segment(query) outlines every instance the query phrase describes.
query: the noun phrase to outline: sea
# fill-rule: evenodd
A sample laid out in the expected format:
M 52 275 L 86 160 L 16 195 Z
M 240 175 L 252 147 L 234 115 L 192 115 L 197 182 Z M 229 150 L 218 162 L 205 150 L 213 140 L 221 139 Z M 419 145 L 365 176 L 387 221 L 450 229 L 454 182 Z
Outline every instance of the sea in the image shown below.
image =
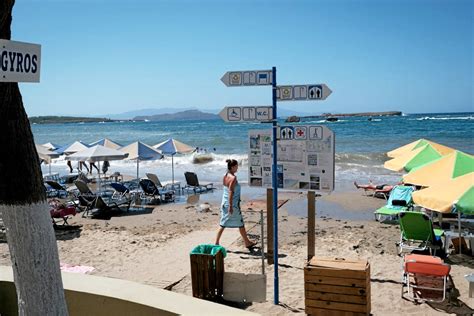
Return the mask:
M 269 123 L 227 123 L 218 119 L 202 121 L 197 120 L 175 121 L 127 121 L 88 123 L 44 124 L 32 124 L 32 130 L 36 144 L 43 144 L 49 142 L 60 145 L 69 144 L 77 140 L 87 143 L 91 143 L 103 138 L 108 138 L 122 145 L 127 145 L 138 140 L 149 145 L 155 145 L 169 138 L 173 138 L 194 147 L 199 147 L 198 159 L 193 155 L 173 156 L 175 180 L 184 182 L 184 171 L 196 172 L 200 180 L 220 183 L 226 168 L 225 160 L 230 158 L 238 160 L 240 164 L 238 178 L 241 183 L 248 183 L 248 131 L 255 129 L 272 129 Z M 474 112 L 469 113 L 440 113 L 406 114 L 399 116 L 365 117 L 344 117 L 335 122 L 329 122 L 323 119 L 305 119 L 292 125 L 325 125 L 335 133 L 336 152 L 335 157 L 335 176 L 336 190 L 343 190 L 352 185 L 353 181 L 364 183 L 371 181 L 375 183 L 397 183 L 403 174 L 385 169 L 382 164 L 388 159 L 386 152 L 421 138 L 425 138 L 470 154 L 474 154 Z M 148 172 L 156 173 L 164 181 L 172 179 L 171 157 L 153 161 L 141 161 L 139 166 L 140 176 L 144 176 Z M 137 167 L 135 161 L 111 161 L 110 171 L 135 176 Z M 51 172 L 66 175 L 69 171 L 64 158 L 54 159 L 51 165 L 42 165 L 43 174 Z M 280 125 L 291 125 L 281 119 Z M 204 157 L 206 162 L 200 161 L 199 157 Z

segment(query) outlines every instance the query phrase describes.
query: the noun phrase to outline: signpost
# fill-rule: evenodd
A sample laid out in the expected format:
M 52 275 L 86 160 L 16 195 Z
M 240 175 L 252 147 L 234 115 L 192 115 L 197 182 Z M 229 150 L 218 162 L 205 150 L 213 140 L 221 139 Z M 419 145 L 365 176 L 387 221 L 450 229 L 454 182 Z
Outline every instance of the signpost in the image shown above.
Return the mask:
M 279 303 L 278 251 L 278 218 L 277 214 L 278 206 L 278 190 L 277 157 L 278 152 L 277 143 L 278 135 L 283 136 L 283 131 L 278 129 L 277 118 L 277 100 L 284 101 L 297 101 L 301 100 L 314 101 L 326 99 L 332 92 L 325 84 L 297 85 L 293 86 L 276 86 L 276 66 L 269 70 L 230 71 L 225 73 L 221 79 L 224 84 L 229 87 L 258 86 L 272 86 L 272 110 L 270 114 L 269 107 L 262 107 L 267 109 L 265 116 L 262 111 L 259 119 L 256 110 L 261 107 L 226 107 L 219 114 L 224 120 L 229 122 L 246 121 L 272 121 L 272 165 L 271 174 L 273 193 L 273 226 L 274 236 L 273 240 L 274 270 L 274 305 Z M 301 133 L 295 128 L 288 126 L 285 130 L 285 137 L 292 137 L 290 138 L 302 137 Z
M 222 109 L 219 115 L 223 120 L 227 122 L 246 121 L 258 121 L 265 122 L 273 120 L 273 110 L 271 106 L 248 106 L 244 107 L 234 106 L 230 106 Z
M 41 45 L 0 39 L 0 82 L 40 82 Z
M 304 85 L 297 85 L 281 86 L 277 86 L 277 97 L 278 101 L 310 101 L 325 100 L 332 92 L 326 84 L 308 84 Z

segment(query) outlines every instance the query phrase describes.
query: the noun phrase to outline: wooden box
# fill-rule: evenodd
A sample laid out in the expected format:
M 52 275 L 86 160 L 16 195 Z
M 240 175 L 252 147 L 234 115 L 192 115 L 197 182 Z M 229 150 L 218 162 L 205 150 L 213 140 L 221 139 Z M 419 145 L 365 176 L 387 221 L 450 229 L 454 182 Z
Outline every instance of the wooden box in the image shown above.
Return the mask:
M 367 260 L 353 260 L 338 258 L 329 258 L 313 257 L 307 264 L 304 270 L 305 292 L 305 310 L 308 315 L 370 315 L 371 308 L 370 289 L 370 266 Z
M 221 298 L 223 293 L 224 262 L 224 258 L 222 251 L 218 251 L 216 255 L 204 254 L 191 254 L 190 257 L 191 269 L 192 287 L 193 297 L 205 299 L 214 300 Z

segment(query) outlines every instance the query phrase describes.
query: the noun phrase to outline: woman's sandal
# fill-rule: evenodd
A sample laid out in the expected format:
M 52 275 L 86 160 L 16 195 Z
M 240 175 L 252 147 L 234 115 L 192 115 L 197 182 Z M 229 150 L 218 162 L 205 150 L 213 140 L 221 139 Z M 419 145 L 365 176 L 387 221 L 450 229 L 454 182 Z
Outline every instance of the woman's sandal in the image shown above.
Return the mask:
M 258 244 L 255 242 L 253 242 L 249 245 L 245 247 L 249 250 L 251 250 Z

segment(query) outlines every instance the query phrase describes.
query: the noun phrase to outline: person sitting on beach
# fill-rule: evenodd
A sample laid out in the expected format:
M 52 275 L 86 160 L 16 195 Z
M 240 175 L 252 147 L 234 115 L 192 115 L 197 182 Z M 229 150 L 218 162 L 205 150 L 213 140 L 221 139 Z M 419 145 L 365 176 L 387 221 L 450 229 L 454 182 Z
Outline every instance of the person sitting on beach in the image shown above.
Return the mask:
M 90 162 L 90 167 L 89 165 L 90 169 L 90 173 L 92 174 L 93 170 L 93 166 L 97 171 L 99 174 L 100 172 L 100 171 L 98 167 L 96 166 L 94 162 Z
M 374 190 L 374 191 L 378 190 L 389 191 L 393 189 L 393 186 L 391 185 L 385 184 L 379 185 L 375 185 L 371 182 L 368 183 L 370 184 L 364 185 L 360 185 L 355 181 L 354 180 L 354 185 L 355 185 L 357 189 L 361 188 L 365 190 Z
M 217 234 L 215 244 L 219 246 L 220 239 L 223 232 L 226 227 L 233 228 L 238 228 L 246 247 L 250 250 L 257 244 L 248 238 L 240 208 L 240 198 L 241 188 L 238 182 L 235 174 L 238 169 L 238 161 L 227 159 L 227 171 L 223 179 L 224 191 L 221 206 L 221 212 L 220 227 Z

